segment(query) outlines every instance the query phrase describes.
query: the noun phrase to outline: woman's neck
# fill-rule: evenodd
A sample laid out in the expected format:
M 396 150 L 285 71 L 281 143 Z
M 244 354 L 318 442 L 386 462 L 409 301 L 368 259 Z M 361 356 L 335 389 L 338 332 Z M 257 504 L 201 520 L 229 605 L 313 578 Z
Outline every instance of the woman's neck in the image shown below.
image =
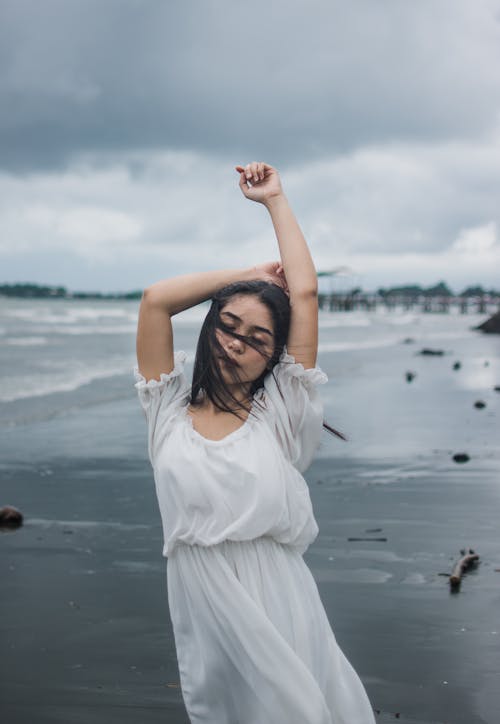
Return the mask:
M 250 385 L 246 386 L 239 385 L 229 389 L 229 394 L 220 401 L 223 405 L 227 406 L 228 410 L 223 410 L 219 407 L 204 393 L 198 403 L 199 406 L 205 409 L 214 416 L 229 411 L 239 412 L 246 411 L 250 411 L 251 406 Z

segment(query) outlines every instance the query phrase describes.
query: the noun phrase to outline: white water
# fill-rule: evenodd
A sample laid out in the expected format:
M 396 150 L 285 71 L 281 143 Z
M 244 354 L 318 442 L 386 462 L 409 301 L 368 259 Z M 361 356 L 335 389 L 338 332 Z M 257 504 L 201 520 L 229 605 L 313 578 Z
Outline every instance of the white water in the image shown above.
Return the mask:
M 138 309 L 138 301 L 34 300 L 0 299 L 0 403 L 77 390 L 96 381 L 129 374 L 132 386 L 132 371 L 135 364 L 135 337 Z M 347 354 L 400 346 L 405 338 L 413 338 L 416 345 L 436 344 L 442 346 L 470 335 L 470 328 L 483 320 L 475 316 L 416 314 L 396 310 L 390 312 L 382 309 L 376 312 L 320 313 L 320 356 L 331 353 Z M 206 312 L 206 304 L 174 317 L 175 342 L 178 349 L 184 349 L 192 361 L 198 329 Z

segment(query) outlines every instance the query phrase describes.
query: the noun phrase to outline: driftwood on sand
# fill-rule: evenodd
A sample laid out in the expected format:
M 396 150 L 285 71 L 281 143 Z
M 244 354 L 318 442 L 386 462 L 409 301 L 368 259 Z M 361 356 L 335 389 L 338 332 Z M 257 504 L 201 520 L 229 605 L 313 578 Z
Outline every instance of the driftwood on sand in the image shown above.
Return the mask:
M 470 569 L 472 567 L 476 565 L 479 560 L 479 555 L 475 553 L 472 549 L 461 550 L 461 557 L 454 566 L 452 573 L 449 579 L 451 587 L 456 587 L 460 586 L 463 573 Z

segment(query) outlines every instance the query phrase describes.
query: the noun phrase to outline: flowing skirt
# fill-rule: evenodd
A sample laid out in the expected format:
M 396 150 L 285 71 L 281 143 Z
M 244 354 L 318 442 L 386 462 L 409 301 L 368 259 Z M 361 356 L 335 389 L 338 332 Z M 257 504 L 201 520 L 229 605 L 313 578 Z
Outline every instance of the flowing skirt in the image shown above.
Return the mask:
M 316 583 L 300 552 L 269 537 L 264 537 L 249 541 L 227 541 L 208 547 L 178 544 L 168 559 L 167 570 L 169 604 L 175 639 L 183 697 L 192 724 L 375 724 L 373 711 L 361 681 L 337 644 L 319 595 Z

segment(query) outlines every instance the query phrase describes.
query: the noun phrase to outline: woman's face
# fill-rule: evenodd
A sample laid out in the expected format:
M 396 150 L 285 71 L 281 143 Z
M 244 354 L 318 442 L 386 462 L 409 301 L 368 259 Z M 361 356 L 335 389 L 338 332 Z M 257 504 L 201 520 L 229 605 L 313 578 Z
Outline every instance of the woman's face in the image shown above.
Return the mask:
M 220 318 L 223 324 L 237 334 L 250 338 L 255 346 L 249 344 L 232 336 L 221 329 L 216 329 L 217 339 L 229 359 L 220 356 L 219 361 L 221 372 L 228 385 L 253 382 L 263 373 L 274 352 L 274 326 L 271 314 L 267 306 L 260 301 L 255 295 L 236 295 L 228 301 L 220 312 Z

